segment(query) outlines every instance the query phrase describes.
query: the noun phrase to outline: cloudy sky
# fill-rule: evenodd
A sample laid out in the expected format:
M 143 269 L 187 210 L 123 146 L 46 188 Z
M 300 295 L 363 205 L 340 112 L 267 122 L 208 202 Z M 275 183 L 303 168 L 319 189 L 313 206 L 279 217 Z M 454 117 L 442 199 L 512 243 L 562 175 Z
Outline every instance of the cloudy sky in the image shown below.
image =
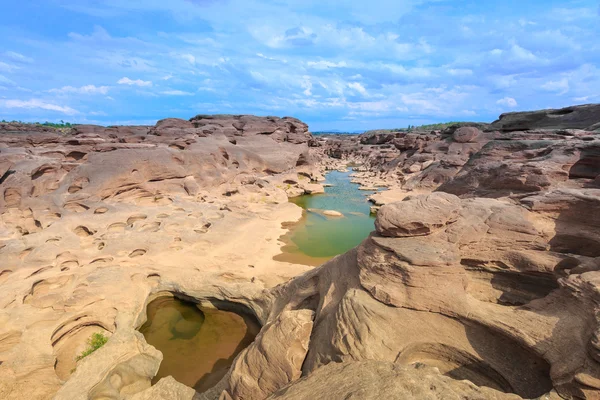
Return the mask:
M 148 124 L 165 117 L 189 118 L 197 113 L 249 113 L 261 115 L 294 116 L 308 122 L 312 130 L 390 128 L 453 120 L 492 121 L 502 112 L 600 102 L 600 10 L 598 1 L 582 0 L 215 0 L 17 0 L 3 3 L 0 31 L 0 119 L 32 121 L 64 121 L 105 124 Z

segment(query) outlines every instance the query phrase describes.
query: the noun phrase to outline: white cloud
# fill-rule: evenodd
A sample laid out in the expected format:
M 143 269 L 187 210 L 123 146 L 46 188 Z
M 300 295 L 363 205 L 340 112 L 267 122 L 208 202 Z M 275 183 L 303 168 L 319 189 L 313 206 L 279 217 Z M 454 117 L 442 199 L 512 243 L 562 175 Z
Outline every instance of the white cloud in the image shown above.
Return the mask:
M 349 65 L 344 61 L 338 62 L 339 63 L 328 61 L 322 60 L 320 61 L 311 61 L 307 62 L 307 66 L 310 67 L 317 69 L 339 68 L 346 67 Z
M 48 92 L 55 93 L 66 93 L 89 94 L 107 94 L 109 90 L 108 86 L 85 85 L 81 87 L 65 86 L 61 88 L 57 89 L 52 89 Z
M 179 56 L 188 62 L 193 65 L 195 65 L 196 61 L 196 58 L 191 54 L 183 54 Z
M 313 86 L 310 77 L 305 75 L 303 78 L 301 82 L 301 87 L 304 89 L 303 94 L 307 96 L 311 96 L 312 94 L 312 88 Z
M 511 108 L 514 108 L 518 106 L 518 105 L 517 101 L 513 98 L 509 97 L 505 97 L 495 102 L 499 105 L 504 106 Z
M 193 96 L 194 94 L 194 93 L 182 91 L 180 90 L 167 90 L 160 93 L 164 95 L 177 96 Z
M 456 69 L 449 69 L 448 72 L 450 75 L 455 76 L 468 76 L 473 75 L 473 71 L 470 69 L 463 69 L 460 68 Z
M 579 97 L 573 98 L 574 101 L 579 102 L 585 102 L 589 101 L 592 96 L 582 96 L 584 97 Z
M 515 58 L 519 60 L 530 61 L 534 61 L 538 59 L 539 58 L 530 51 L 522 47 L 517 44 L 513 44 L 511 48 L 511 55 Z
M 27 63 L 29 63 L 33 62 L 33 59 L 16 52 L 11 51 L 7 51 L 3 54 L 7 57 L 15 61 Z
M 352 82 L 352 83 L 347 84 L 348 88 L 352 89 L 361 94 L 364 96 L 368 95 L 367 94 L 367 91 L 363 85 L 358 82 Z
M 0 100 L 0 107 L 12 109 L 12 108 L 23 109 L 42 109 L 59 112 L 69 115 L 77 114 L 79 112 L 68 106 L 60 106 L 55 104 L 49 103 L 39 99 L 32 99 L 27 101 L 19 100 Z
M 565 78 L 555 81 L 549 81 L 542 85 L 541 88 L 547 91 L 555 92 L 559 92 L 560 95 L 567 93 L 569 90 L 569 80 L 566 78 Z
M 120 79 L 117 83 L 123 85 L 127 85 L 134 86 L 132 85 L 143 87 L 147 87 L 152 86 L 152 82 L 150 81 L 144 81 L 140 79 L 133 80 L 127 77 L 125 77 Z
M 16 83 L 8 78 L 2 75 L 0 75 L 0 83 L 11 85 L 16 85 Z
M 5 63 L 0 61 L 0 69 L 1 71 L 12 72 L 18 69 L 20 68 L 11 64 Z

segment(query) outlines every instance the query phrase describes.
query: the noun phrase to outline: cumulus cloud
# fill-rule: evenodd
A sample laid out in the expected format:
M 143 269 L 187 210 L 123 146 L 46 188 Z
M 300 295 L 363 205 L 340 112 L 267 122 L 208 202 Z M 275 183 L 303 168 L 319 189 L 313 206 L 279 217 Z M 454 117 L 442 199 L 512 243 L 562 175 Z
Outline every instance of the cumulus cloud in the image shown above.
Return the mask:
M 303 94 L 306 96 L 311 96 L 312 94 L 312 90 L 313 86 L 310 77 L 305 75 L 302 80 L 300 84 L 302 88 L 303 90 L 304 88 Z
M 352 82 L 347 85 L 349 88 L 354 90 L 364 96 L 368 95 L 367 94 L 367 90 L 366 89 L 361 83 L 357 82 Z
M 518 104 L 516 100 L 514 98 L 510 97 L 505 97 L 495 102 L 499 105 L 504 106 L 510 108 L 514 108 L 518 106 Z
M 150 109 L 155 119 L 166 116 L 158 110 L 172 110 L 177 99 L 177 112 L 196 112 L 198 102 L 206 103 L 205 111 L 293 115 L 306 121 L 314 129 L 328 127 L 344 130 L 343 119 L 351 117 L 370 125 L 358 129 L 413 124 L 415 114 L 425 122 L 474 118 L 482 121 L 495 119 L 499 111 L 518 107 L 524 110 L 542 106 L 559 107 L 570 101 L 597 101 L 600 90 L 600 45 L 597 40 L 597 12 L 566 2 L 558 8 L 539 3 L 517 10 L 470 7 L 461 11 L 453 7 L 439 7 L 439 0 L 382 0 L 373 4 L 350 0 L 338 0 L 334 6 L 318 0 L 262 1 L 258 0 L 196 0 L 207 4 L 201 8 L 185 0 L 167 3 L 151 0 L 136 2 L 97 1 L 91 7 L 75 0 L 60 0 L 62 5 L 77 13 L 92 9 L 103 27 L 88 27 L 81 33 L 50 33 L 45 44 L 25 29 L 21 39 L 0 52 L 0 85 L 5 99 L 22 99 L 24 89 L 49 94 L 43 79 L 27 79 L 32 76 L 53 76 L 53 94 L 78 94 L 82 113 L 102 109 L 108 93 L 113 96 L 111 111 L 147 117 Z M 133 17 L 124 35 L 118 21 L 133 15 L 153 15 L 157 13 L 173 16 L 163 20 L 158 34 Z M 113 82 L 110 86 L 76 85 L 72 82 Z M 24 27 L 43 16 L 36 8 Z M 45 103 L 63 106 L 60 100 L 44 99 Z M 27 115 L 34 119 L 41 112 L 35 109 Z M 115 90 L 120 84 L 135 90 Z M 7 7 L 24 8 L 17 1 Z M 192 20 L 196 29 L 189 31 Z M 111 122 L 110 117 L 97 119 Z M 37 60 L 53 60 L 43 64 Z
M 560 94 L 564 94 L 568 92 L 569 90 L 569 80 L 566 78 L 562 78 L 562 79 L 554 81 L 549 81 L 542 85 L 541 88 L 547 91 L 553 92 L 557 92 Z
M 69 115 L 77 114 L 78 111 L 70 107 L 66 106 L 62 106 L 51 103 L 38 99 L 33 99 L 29 100 L 0 100 L 0 107 L 10 109 L 43 109 L 63 113 Z
M 152 82 L 150 81 L 146 81 L 139 79 L 133 80 L 127 77 L 124 77 L 117 81 L 119 82 L 116 83 L 123 85 L 135 86 L 146 87 L 152 86 Z
M 49 92 L 54 93 L 64 94 L 68 93 L 83 94 L 101 94 L 106 95 L 110 88 L 107 86 L 86 85 L 81 87 L 65 86 L 61 87 L 63 88 L 50 89 Z

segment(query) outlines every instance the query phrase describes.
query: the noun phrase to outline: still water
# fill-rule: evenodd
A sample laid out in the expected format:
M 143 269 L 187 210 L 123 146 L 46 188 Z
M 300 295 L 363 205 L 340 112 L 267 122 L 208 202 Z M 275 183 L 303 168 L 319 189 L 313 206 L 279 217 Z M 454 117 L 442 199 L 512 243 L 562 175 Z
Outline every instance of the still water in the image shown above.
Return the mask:
M 157 375 L 153 380 L 153 384 L 162 378 L 170 375 L 178 381 L 201 392 L 213 387 L 227 372 L 235 357 L 253 341 L 260 328 L 257 322 L 251 317 L 216 309 L 199 307 L 195 304 L 170 297 L 161 297 L 149 303 L 147 310 L 148 320 L 140 329 L 147 342 L 162 352 L 164 357 Z
M 375 217 L 370 215 L 370 204 L 365 195 L 373 192 L 358 191 L 359 185 L 351 183 L 350 172 L 333 171 L 327 174 L 325 183 L 333 185 L 325 188 L 325 194 L 307 195 L 289 199 L 304 209 L 303 218 L 297 223 L 290 226 L 290 232 L 281 239 L 287 244 L 282 248 L 283 253 L 275 257 L 276 260 L 299 263 L 310 265 L 318 265 L 337 255 L 344 253 L 361 243 L 374 229 L 374 223 Z M 343 213 L 344 217 L 331 217 L 321 214 L 325 210 L 333 210 Z

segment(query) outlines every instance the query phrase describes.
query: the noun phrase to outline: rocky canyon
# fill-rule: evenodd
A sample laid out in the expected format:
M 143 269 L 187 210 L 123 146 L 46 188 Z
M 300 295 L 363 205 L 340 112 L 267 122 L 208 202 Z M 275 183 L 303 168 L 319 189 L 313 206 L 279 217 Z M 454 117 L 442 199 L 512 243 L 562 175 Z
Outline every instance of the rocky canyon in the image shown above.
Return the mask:
M 557 109 L 503 114 L 494 123 L 461 123 L 438 130 L 369 132 L 359 135 L 312 135 L 299 119 L 242 115 L 198 115 L 188 120 L 169 118 L 150 126 L 113 126 L 77 125 L 62 129 L 23 123 L 0 123 L 0 399 L 184 400 L 349 399 L 600 399 L 600 104 Z M 326 192 L 325 177 L 329 171 L 348 171 L 376 215 L 371 233 L 356 247 L 315 267 L 279 258 L 286 232 L 307 213 L 288 199 Z M 218 355 L 212 380 L 186 385 L 170 375 L 154 379 L 170 355 L 149 343 L 149 324 L 160 317 L 150 304 L 161 299 L 185 302 L 204 311 L 196 320 L 179 307 L 180 320 L 169 328 L 174 340 L 187 340 L 216 320 L 241 331 L 237 351 Z M 93 335 L 101 334 L 107 341 L 83 357 Z M 319 210 L 319 219 L 345 219 L 340 210 Z M 190 353 L 185 369 L 203 362 Z M 236 315 L 217 315 L 216 310 Z

